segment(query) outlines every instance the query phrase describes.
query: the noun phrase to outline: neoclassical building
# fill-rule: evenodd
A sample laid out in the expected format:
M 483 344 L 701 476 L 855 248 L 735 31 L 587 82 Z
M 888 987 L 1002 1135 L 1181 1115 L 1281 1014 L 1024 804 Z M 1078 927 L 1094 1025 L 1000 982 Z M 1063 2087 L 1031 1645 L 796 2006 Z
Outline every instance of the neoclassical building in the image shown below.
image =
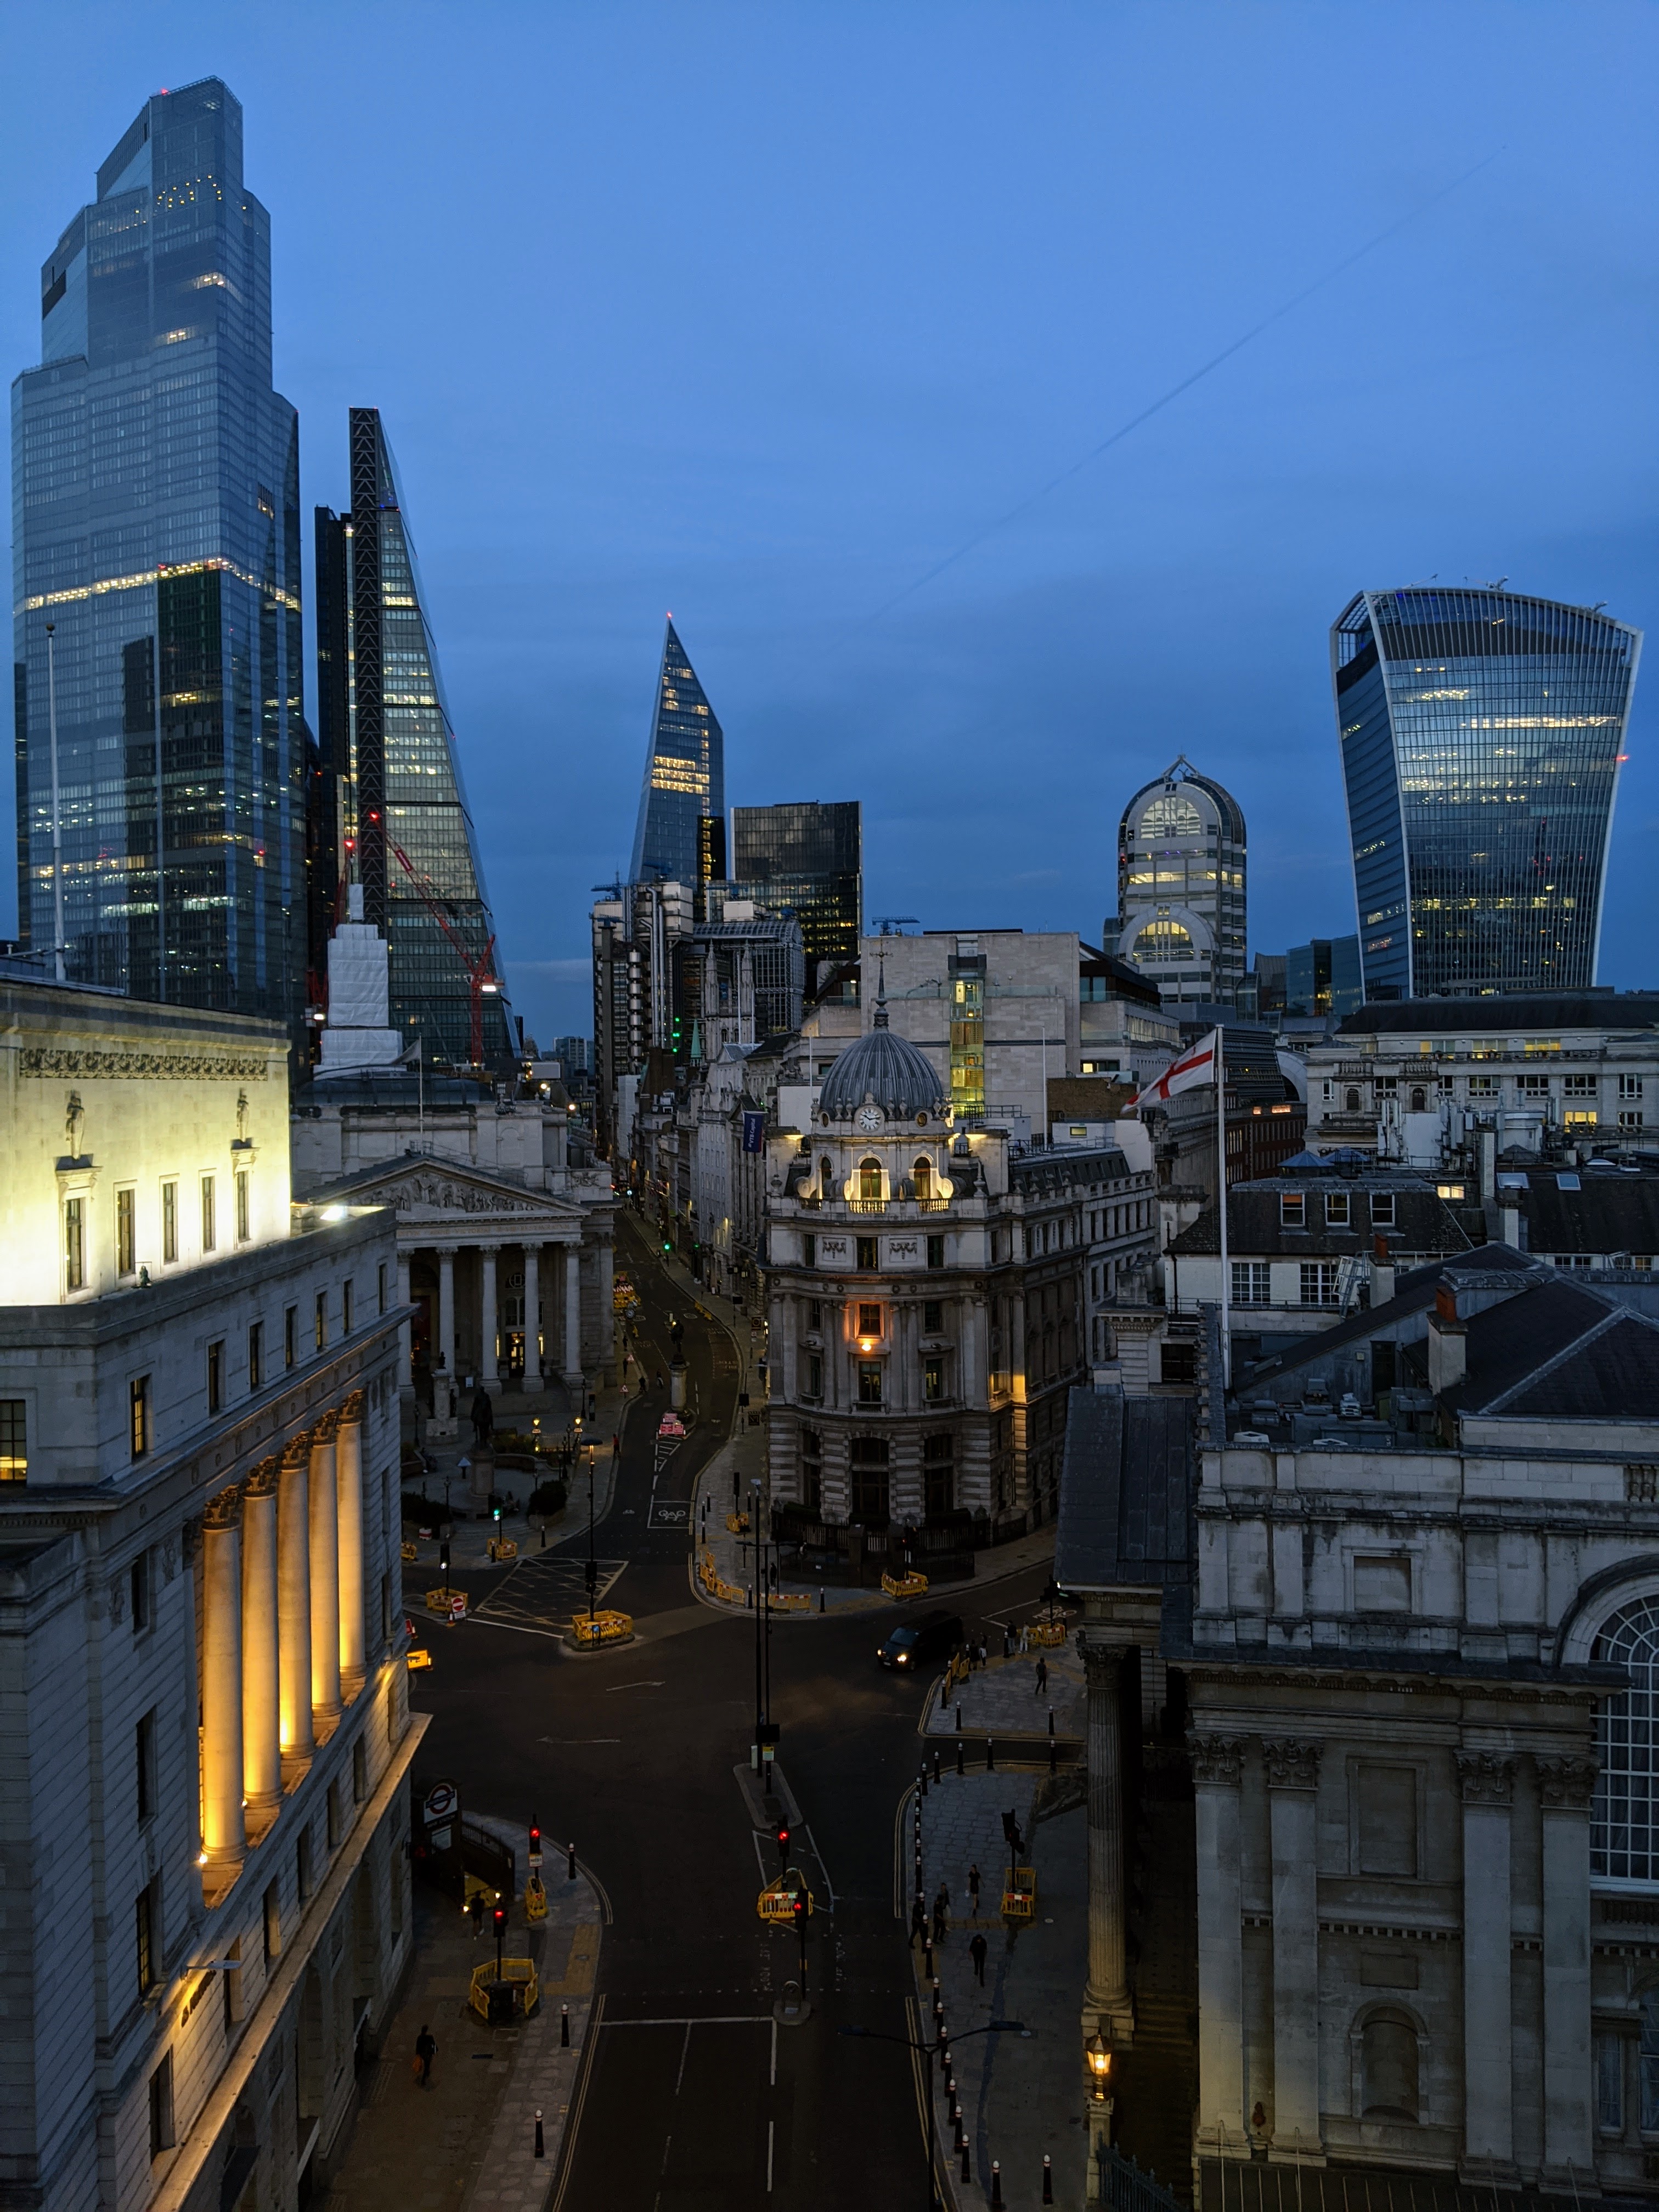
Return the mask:
M 1127 1252 L 1152 1216 L 1151 1174 L 1137 1174 L 1116 1149 L 1078 1147 L 1028 1152 L 998 1128 L 956 1128 L 946 1084 L 920 1047 L 891 1030 L 884 996 L 873 1009 L 872 1027 L 836 1058 L 810 1112 L 810 1127 L 776 1133 L 769 1145 L 767 1279 L 769 1317 L 769 1464 L 773 1503 L 795 1502 L 832 1528 L 860 1527 L 872 1537 L 970 1512 L 1009 1534 L 1051 1516 L 1056 1495 L 1067 1389 L 1086 1370 L 1090 1254 L 1115 1249 L 1107 1218 L 1121 1215 L 1116 1238 Z
M 389 1216 L 356 1206 L 290 1205 L 285 1037 L 266 1023 L 39 984 L 0 982 L 0 1244 L 7 1302 L 0 1310 L 0 1865 L 7 1929 L 0 1960 L 0 2197 L 47 2209 L 293 2205 L 320 2188 L 356 2101 L 357 2061 L 378 2048 L 412 1949 L 406 1777 L 424 1723 L 408 1713 L 398 1540 L 397 1254 Z

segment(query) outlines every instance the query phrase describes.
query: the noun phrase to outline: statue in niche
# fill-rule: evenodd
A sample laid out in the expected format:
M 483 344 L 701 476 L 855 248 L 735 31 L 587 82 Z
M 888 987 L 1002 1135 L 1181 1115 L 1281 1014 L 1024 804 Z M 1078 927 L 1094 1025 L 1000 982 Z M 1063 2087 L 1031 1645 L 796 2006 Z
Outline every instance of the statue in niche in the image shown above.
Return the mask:
M 84 1120 L 84 1110 L 79 1091 L 71 1091 L 69 1095 L 65 1117 L 65 1139 L 67 1156 L 71 1158 L 79 1158 L 81 1155 L 81 1139 Z
M 239 1089 L 235 1107 L 237 1142 L 241 1145 L 247 1141 L 248 1097 L 245 1089 Z

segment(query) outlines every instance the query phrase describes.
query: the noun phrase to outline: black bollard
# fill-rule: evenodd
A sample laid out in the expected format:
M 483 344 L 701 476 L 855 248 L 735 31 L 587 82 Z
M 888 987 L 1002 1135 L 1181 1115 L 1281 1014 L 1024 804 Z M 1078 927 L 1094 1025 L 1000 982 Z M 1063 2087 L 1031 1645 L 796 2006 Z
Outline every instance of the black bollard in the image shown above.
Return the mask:
M 1048 1734 L 1051 1739 L 1055 1735 L 1055 1729 L 1054 1710 L 1051 1705 L 1048 1710 Z
M 1051 1737 L 1048 1746 L 1048 1771 L 1051 1775 L 1057 1773 L 1057 1745 Z
M 941 1775 L 940 1760 L 940 1753 L 936 1747 L 933 1754 L 933 1782 L 936 1787 L 939 1783 Z
M 545 2157 L 543 2113 L 541 2108 L 535 2108 L 535 2128 L 534 2156 L 538 2160 Z
M 960 2177 L 963 2182 L 971 2182 L 970 2158 L 969 2141 L 964 2129 L 961 2148 L 961 2160 Z
M 986 1741 L 986 1771 L 994 1771 L 994 1741 L 988 1735 Z
M 928 1779 L 925 1763 L 919 1770 L 919 1798 L 925 1800 L 927 1791 Z
M 576 1850 L 573 1841 L 568 1846 L 568 1880 L 574 1881 L 576 1877 Z
M 959 1738 L 957 1746 L 957 1771 L 959 1776 L 965 1774 L 965 1758 L 963 1743 Z
M 1050 2156 L 1045 2153 L 1043 2159 L 1042 2202 L 1044 2205 L 1054 2203 L 1051 2161 Z
M 823 1614 L 826 1609 L 824 1588 L 821 1585 L 819 1594 L 818 1608 L 820 1614 Z
M 956 1732 L 960 1735 L 963 1725 L 961 1706 L 959 1701 L 956 1707 Z
M 992 2165 L 992 2190 L 989 2202 L 992 2212 L 1005 2212 L 1004 2203 L 1001 2189 L 999 2162 L 994 2159 Z
M 561 2007 L 561 2047 L 568 2047 L 570 2043 L 568 2007 L 567 2002 Z

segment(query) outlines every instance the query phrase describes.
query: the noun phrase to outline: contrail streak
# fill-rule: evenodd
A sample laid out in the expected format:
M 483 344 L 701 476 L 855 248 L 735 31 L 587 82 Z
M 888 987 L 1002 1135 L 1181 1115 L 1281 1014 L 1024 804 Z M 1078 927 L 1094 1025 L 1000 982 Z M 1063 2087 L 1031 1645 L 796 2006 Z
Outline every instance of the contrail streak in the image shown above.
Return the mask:
M 993 521 L 874 611 L 868 620 L 878 620 L 1078 474 L 1305 301 L 1434 206 L 1462 188 L 1504 150 L 1500 147 L 1391 222 L 1285 301 L 1076 460 Z

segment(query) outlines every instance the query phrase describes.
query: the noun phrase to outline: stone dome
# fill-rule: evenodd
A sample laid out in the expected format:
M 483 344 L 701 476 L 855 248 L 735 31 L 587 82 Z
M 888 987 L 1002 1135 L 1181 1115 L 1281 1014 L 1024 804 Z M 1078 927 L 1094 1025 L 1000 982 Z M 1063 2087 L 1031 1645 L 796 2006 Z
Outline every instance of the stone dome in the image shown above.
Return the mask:
M 924 1114 L 944 1118 L 949 1113 L 944 1083 L 921 1048 L 890 1030 L 884 1005 L 878 1004 L 874 1028 L 854 1042 L 837 1057 L 822 1086 L 818 1111 L 832 1120 L 850 1120 L 869 1096 L 890 1120 L 909 1120 Z

